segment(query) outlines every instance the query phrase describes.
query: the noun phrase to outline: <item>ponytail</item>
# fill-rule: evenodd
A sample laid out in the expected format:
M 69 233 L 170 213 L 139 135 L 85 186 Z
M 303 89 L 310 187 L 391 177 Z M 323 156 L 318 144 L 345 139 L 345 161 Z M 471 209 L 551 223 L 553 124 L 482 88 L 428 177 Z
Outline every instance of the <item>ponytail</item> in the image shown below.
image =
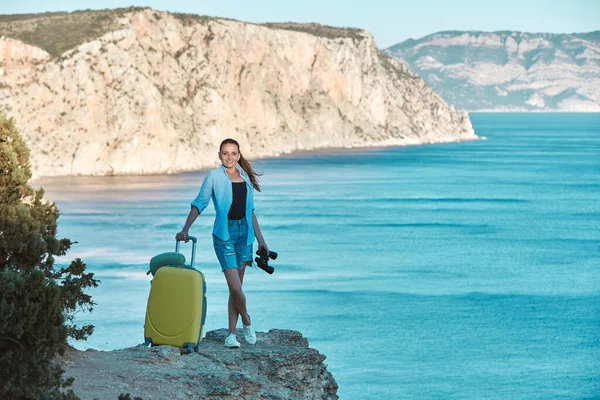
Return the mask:
M 245 159 L 242 154 L 240 154 L 240 158 L 238 162 L 239 164 L 246 173 L 248 176 L 255 190 L 259 192 L 261 191 L 260 185 L 258 181 L 258 176 L 262 175 L 253 170 L 252 166 L 251 166 L 250 162 Z
M 258 177 L 263 175 L 256 172 L 252 167 L 249 161 L 246 160 L 240 152 L 240 158 L 238 162 L 240 166 L 247 174 L 254 189 L 259 192 L 261 191 L 260 185 L 258 181 Z M 218 150 L 221 151 L 224 144 L 235 144 L 238 148 L 238 152 L 240 149 L 239 143 L 233 139 L 229 138 L 222 141 Z

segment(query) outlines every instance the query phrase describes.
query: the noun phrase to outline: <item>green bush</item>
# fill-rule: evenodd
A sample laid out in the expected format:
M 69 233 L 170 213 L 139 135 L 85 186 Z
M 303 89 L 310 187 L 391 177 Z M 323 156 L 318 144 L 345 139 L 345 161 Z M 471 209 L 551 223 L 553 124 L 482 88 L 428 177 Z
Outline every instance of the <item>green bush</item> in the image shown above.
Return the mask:
M 60 388 L 68 387 L 72 381 L 62 379 L 63 370 L 52 364 L 53 357 L 64 350 L 67 336 L 77 339 L 86 339 L 93 331 L 93 325 L 76 326 L 73 315 L 79 310 L 92 311 L 94 304 L 90 296 L 84 293 L 85 289 L 97 286 L 99 281 L 93 278 L 93 273 L 86 273 L 84 263 L 78 258 L 66 266 L 56 266 L 54 257 L 65 255 L 73 243 L 69 239 L 56 237 L 59 212 L 55 204 L 43 199 L 44 189 L 34 190 L 28 184 L 31 174 L 28 149 L 16 128 L 13 120 L 8 118 L 0 110 L 0 373 L 3 378 L 0 382 L 0 398 L 23 398 L 27 399 L 50 398 L 77 398 L 70 392 L 61 392 Z
M 71 391 L 62 394 L 60 388 L 70 386 L 72 380 L 63 381 L 61 369 L 52 365 L 51 361 L 55 354 L 63 352 L 67 332 L 60 304 L 61 293 L 57 284 L 45 277 L 44 273 L 35 269 L 23 273 L 5 268 L 0 274 L 0 374 L 3 378 L 1 382 L 0 393 L 2 399 L 35 399 L 46 398 L 57 399 L 76 398 Z

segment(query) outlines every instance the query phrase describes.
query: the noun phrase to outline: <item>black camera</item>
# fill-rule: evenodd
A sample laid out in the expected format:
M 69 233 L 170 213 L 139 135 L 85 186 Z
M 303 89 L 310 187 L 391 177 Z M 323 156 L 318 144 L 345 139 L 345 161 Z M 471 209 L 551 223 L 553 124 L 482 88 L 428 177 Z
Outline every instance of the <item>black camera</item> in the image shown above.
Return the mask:
M 278 254 L 270 250 L 267 255 L 267 251 L 263 249 L 259 249 L 256 253 L 259 257 L 254 258 L 256 263 L 258 267 L 262 269 L 266 272 L 270 274 L 274 273 L 274 268 L 268 265 L 269 258 L 273 260 L 277 258 Z

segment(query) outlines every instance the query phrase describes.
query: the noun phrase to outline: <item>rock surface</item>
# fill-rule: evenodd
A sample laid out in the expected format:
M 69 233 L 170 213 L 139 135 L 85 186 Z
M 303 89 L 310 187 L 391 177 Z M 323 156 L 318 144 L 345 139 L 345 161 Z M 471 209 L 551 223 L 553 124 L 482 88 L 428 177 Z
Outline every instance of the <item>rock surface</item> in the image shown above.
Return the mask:
M 227 331 L 223 329 L 208 332 L 199 347 L 199 352 L 181 356 L 179 349 L 169 346 L 146 347 L 142 345 L 130 348 L 105 352 L 93 350 L 80 351 L 70 348 L 58 361 L 65 370 L 65 377 L 74 377 L 73 390 L 82 399 L 115 399 L 122 393 L 130 393 L 132 397 L 138 396 L 144 399 L 208 399 L 212 398 L 227 399 L 337 399 L 337 384 L 324 363 L 325 356 L 308 347 L 308 342 L 299 332 L 274 329 L 264 333 L 257 332 L 258 340 L 256 346 L 247 345 L 242 339 L 240 349 L 226 349 L 223 344 Z
M 500 32 L 441 32 L 416 40 L 411 39 L 388 48 L 385 52 L 405 64 L 448 102 L 458 109 L 464 110 L 517 111 L 600 111 L 600 31 L 577 34 L 528 33 L 504 31 Z
M 455 111 L 409 70 L 378 50 L 372 36 L 365 31 L 296 24 L 275 24 L 259 25 L 223 19 L 190 16 L 179 18 L 172 14 L 148 9 L 115 13 L 115 20 L 106 24 L 111 30 L 55 57 L 42 49 L 7 36 L 0 38 L 0 105 L 14 118 L 30 149 L 34 176 L 166 173 L 207 168 L 217 165 L 217 145 L 226 137 L 237 138 L 247 158 L 267 157 L 295 151 L 334 147 L 354 147 L 449 142 L 476 138 L 467 115 Z

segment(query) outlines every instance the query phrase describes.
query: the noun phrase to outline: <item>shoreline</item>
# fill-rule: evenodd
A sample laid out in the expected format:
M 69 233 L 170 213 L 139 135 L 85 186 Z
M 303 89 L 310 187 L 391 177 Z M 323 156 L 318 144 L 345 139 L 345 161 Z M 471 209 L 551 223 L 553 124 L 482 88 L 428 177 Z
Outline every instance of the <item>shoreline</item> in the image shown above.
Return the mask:
M 247 158 L 252 162 L 259 162 L 263 160 L 300 157 L 308 157 L 318 155 L 338 155 L 358 152 L 371 151 L 376 151 L 387 148 L 414 146 L 436 145 L 467 142 L 471 141 L 482 140 L 482 137 L 475 135 L 471 138 L 444 141 L 422 142 L 421 143 L 409 142 L 402 144 L 390 144 L 388 145 L 380 143 L 369 145 L 353 147 L 321 147 L 313 149 L 300 149 L 293 151 L 282 153 L 276 153 L 256 158 Z M 56 182 L 62 180 L 77 178 L 83 179 L 96 178 L 116 178 L 139 177 L 155 177 L 177 175 L 195 173 L 206 171 L 218 167 L 216 163 L 214 166 L 193 170 L 187 170 L 172 172 L 155 173 L 96 175 L 63 175 L 31 177 L 29 183 L 37 187 L 44 183 Z

